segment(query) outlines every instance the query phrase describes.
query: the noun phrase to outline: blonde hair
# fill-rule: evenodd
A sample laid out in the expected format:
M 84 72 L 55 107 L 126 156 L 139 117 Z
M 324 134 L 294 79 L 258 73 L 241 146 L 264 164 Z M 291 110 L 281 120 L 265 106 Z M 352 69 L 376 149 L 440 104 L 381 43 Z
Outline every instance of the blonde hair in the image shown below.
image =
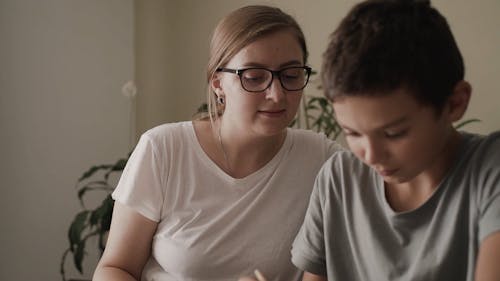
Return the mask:
M 308 53 L 304 35 L 300 27 L 294 18 L 280 9 L 273 7 L 261 5 L 253 5 L 240 8 L 230 13 L 221 20 L 216 27 L 213 33 L 210 45 L 209 59 L 207 69 L 207 102 L 208 112 L 205 117 L 209 117 L 212 122 L 222 114 L 224 110 L 223 105 L 217 103 L 216 96 L 211 87 L 211 81 L 218 68 L 225 66 L 231 59 L 236 54 L 247 45 L 261 37 L 278 31 L 289 30 L 296 36 L 299 44 L 303 51 L 303 63 L 307 62 Z

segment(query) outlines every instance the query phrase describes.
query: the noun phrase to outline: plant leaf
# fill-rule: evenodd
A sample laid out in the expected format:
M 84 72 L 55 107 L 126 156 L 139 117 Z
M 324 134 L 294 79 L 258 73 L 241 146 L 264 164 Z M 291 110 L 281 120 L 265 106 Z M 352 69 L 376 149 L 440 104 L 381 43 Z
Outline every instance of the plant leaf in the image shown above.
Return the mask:
M 123 171 L 123 170 L 125 167 L 128 160 L 129 159 L 122 158 L 117 161 L 104 176 L 107 181 L 109 177 L 109 176 L 112 172 Z
M 78 180 L 78 182 L 80 182 L 90 177 L 97 172 L 101 170 L 107 170 L 114 166 L 107 164 L 103 165 L 101 165 L 93 166 L 86 171 Z
M 86 240 L 81 240 L 76 246 L 76 248 L 73 255 L 74 261 L 75 266 L 80 273 L 83 274 L 83 269 L 82 265 L 84 254 L 85 244 Z
M 196 111 L 196 113 L 203 113 L 208 112 L 208 104 L 206 103 L 202 103 L 198 108 Z
M 479 119 L 474 118 L 472 119 L 468 119 L 463 121 L 456 125 L 455 124 L 455 129 L 459 129 L 463 127 L 468 124 L 477 122 L 481 122 L 481 120 Z
M 101 190 L 108 191 L 108 192 L 113 189 L 107 182 L 103 181 L 95 181 L 97 182 L 92 182 L 82 186 L 78 192 L 78 198 L 81 202 L 83 200 L 83 197 L 86 192 L 94 190 Z M 80 203 L 82 203 L 83 206 L 83 202 Z
M 101 231 L 104 232 L 109 231 L 110 229 L 111 222 L 114 205 L 114 201 L 111 196 L 112 195 L 108 195 L 103 201 L 101 207 Z
M 68 237 L 71 251 L 74 252 L 75 248 L 73 247 L 81 242 L 82 232 L 85 230 L 86 226 L 87 219 L 89 214 L 89 210 L 83 210 L 76 215 L 75 218 L 70 226 L 68 233 Z

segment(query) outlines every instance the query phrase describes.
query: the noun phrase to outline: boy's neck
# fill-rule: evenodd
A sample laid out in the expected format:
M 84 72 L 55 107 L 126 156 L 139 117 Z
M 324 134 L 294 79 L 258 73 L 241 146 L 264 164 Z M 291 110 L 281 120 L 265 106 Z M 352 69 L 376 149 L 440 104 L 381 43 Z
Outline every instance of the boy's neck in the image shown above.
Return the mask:
M 435 162 L 419 175 L 407 182 L 396 184 L 391 184 L 385 183 L 385 196 L 387 201 L 394 211 L 399 212 L 414 210 L 426 202 L 438 188 L 454 164 L 459 151 L 458 151 L 463 137 L 458 132 L 454 130 L 451 135 L 448 142 L 444 147 L 440 157 L 437 158 Z

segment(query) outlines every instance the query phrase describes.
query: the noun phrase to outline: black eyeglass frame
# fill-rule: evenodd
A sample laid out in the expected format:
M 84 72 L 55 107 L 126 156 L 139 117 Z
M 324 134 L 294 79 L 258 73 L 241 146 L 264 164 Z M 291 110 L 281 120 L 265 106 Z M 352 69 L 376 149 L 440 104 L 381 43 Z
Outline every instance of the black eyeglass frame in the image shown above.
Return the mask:
M 222 68 L 217 68 L 215 72 L 221 72 L 232 73 L 238 75 L 240 79 L 241 86 L 245 91 L 255 93 L 262 92 L 268 89 L 272 84 L 275 76 L 279 81 L 282 88 L 288 91 L 301 91 L 307 86 L 310 76 L 312 72 L 312 68 L 308 66 L 291 66 L 278 70 L 271 70 L 266 68 L 258 67 L 254 67 L 238 69 Z M 243 73 L 248 70 L 256 70 L 254 69 L 266 70 L 272 74 L 272 78 L 267 86 L 262 90 L 255 91 L 246 89 L 243 82 L 242 77 Z M 286 87 L 283 83 L 281 79 L 281 74 L 282 72 L 293 68 L 300 68 L 306 70 L 307 76 L 304 85 L 300 88 L 291 90 Z

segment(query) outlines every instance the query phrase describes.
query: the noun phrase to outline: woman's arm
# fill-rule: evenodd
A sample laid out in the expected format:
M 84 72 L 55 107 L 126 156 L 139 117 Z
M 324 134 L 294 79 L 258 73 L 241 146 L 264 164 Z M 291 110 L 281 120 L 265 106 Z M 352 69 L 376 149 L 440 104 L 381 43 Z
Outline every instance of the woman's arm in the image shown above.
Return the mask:
M 112 281 L 116 280 L 125 281 L 138 281 L 141 277 L 142 270 L 151 253 L 151 247 L 152 239 L 157 227 L 158 223 L 150 220 L 141 215 L 129 207 L 118 202 L 115 202 L 111 226 L 104 253 L 98 264 L 93 277 L 93 281 Z
M 313 274 L 308 272 L 304 272 L 303 278 L 302 281 L 327 281 L 327 278 L 323 276 Z
M 476 267 L 475 278 L 476 281 L 500 281 L 500 268 L 499 264 L 500 258 L 500 232 L 497 232 L 490 235 L 484 239 L 480 246 Z

